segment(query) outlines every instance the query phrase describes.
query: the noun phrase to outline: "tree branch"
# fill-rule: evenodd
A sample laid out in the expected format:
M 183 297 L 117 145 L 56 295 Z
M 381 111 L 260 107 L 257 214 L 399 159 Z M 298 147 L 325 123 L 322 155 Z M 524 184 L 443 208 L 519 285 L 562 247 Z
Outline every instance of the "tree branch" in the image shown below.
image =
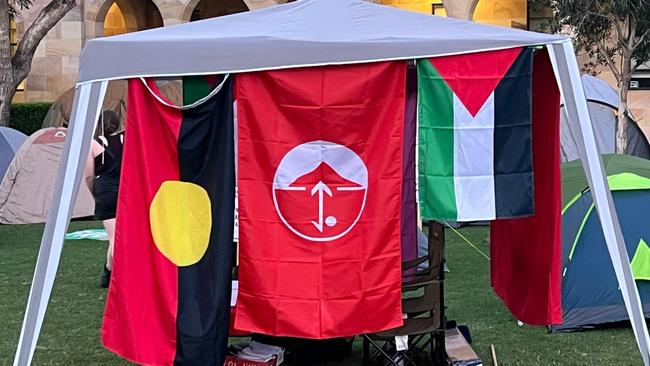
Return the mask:
M 636 21 L 634 17 L 632 17 L 631 21 L 628 17 L 628 30 L 627 34 L 628 38 L 626 47 L 630 54 L 630 57 L 633 51 L 634 44 L 634 40 L 636 35 L 636 25 L 637 27 Z
M 35 52 L 38 45 L 48 32 L 51 29 L 75 6 L 75 0 L 53 0 L 41 10 L 36 18 L 23 35 L 13 58 L 13 65 L 17 80 L 21 81 L 27 76 L 31 68 L 31 60 Z
M 620 19 L 616 19 L 612 22 L 616 31 L 616 41 L 620 47 L 625 48 L 627 47 L 625 40 L 626 39 L 624 35 L 623 29 L 621 25 Z
M 632 47 L 632 51 L 634 51 L 639 45 L 645 41 L 645 38 L 650 36 L 650 29 L 647 29 L 644 33 L 644 34 L 640 36 L 637 42 L 634 42 L 633 46 Z
M 606 48 L 604 44 L 604 40 L 600 40 L 597 45 L 597 49 L 598 51 L 606 62 L 612 72 L 619 83 L 620 83 L 621 79 L 621 74 L 615 64 L 611 56 L 606 52 Z

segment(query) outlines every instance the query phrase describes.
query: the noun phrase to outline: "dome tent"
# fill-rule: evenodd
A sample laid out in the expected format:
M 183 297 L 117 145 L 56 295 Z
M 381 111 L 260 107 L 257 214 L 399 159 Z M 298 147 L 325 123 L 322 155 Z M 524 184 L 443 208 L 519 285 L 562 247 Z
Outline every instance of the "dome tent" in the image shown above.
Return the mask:
M 616 130 L 618 120 L 617 116 L 619 100 L 617 92 L 605 81 L 589 75 L 582 75 L 581 79 L 583 84 L 596 140 L 597 146 L 601 154 L 616 153 Z M 630 118 L 628 126 L 628 144 L 626 154 L 650 159 L 650 145 L 646 137 L 630 113 Z M 563 162 L 579 159 L 577 143 L 578 136 L 574 135 L 569 125 L 570 122 L 564 108 L 561 108 L 561 156 Z
M 55 127 L 68 127 L 72 111 L 72 107 L 75 94 L 75 89 L 74 87 L 61 94 L 57 100 L 53 103 L 43 121 L 42 128 Z M 110 110 L 116 113 L 119 118 L 122 128 L 125 124 L 126 112 L 127 106 L 126 102 L 127 84 L 124 80 L 114 80 L 108 84 L 104 101 L 101 107 L 103 111 Z M 165 97 L 175 103 L 179 103 L 181 99 L 181 90 L 180 83 L 172 81 L 164 80 L 160 82 L 159 88 Z
M 54 102 L 48 111 L 43 121 L 42 128 L 55 127 L 68 127 L 70 121 L 71 111 L 76 88 L 72 87 L 60 95 Z M 105 99 L 102 106 L 102 110 L 110 110 L 116 113 L 120 120 L 121 125 L 123 126 L 126 112 L 126 82 L 122 81 L 109 82 L 107 89 Z
M 24 142 L 6 171 L 5 178 L 0 184 L 0 224 L 21 224 L 45 222 L 50 206 L 50 202 L 54 192 L 54 188 L 58 166 L 63 154 L 63 146 L 67 132 L 66 128 L 46 128 L 35 132 Z M 87 186 L 83 183 L 71 216 L 76 218 L 93 216 L 94 211 L 94 200 Z
M 562 264 L 562 294 L 563 324 L 550 326 L 552 331 L 563 331 L 585 329 L 608 323 L 629 320 L 607 251 L 598 216 L 594 210 L 593 198 L 579 160 L 563 164 Z M 628 256 L 631 262 L 632 273 L 640 294 L 646 318 L 650 316 L 650 234 L 650 217 L 646 213 L 650 203 L 650 161 L 632 156 L 610 154 L 603 156 L 603 161 L 621 225 Z
M 21 132 L 7 127 L 0 127 L 0 183 L 2 182 L 4 175 L 16 153 L 27 138 L 28 137 Z
M 641 309 L 639 297 L 631 277 L 627 255 L 619 249 L 622 245 L 619 225 L 612 214 L 614 207 L 602 171 L 572 44 L 567 37 L 542 34 L 414 13 L 357 0 L 301 0 L 296 2 L 255 11 L 89 41 L 82 52 L 78 85 L 73 108 L 71 133 L 66 144 L 66 157 L 57 181 L 58 196 L 54 199 L 42 241 L 15 361 L 15 365 L 27 365 L 31 361 L 53 284 L 70 211 L 83 171 L 83 165 L 108 80 L 143 77 L 225 74 L 290 68 L 363 63 L 465 54 L 527 46 L 546 46 L 570 119 L 581 122 L 575 126 L 577 136 L 582 136 L 579 150 L 586 163 L 607 242 L 644 363 L 650 365 L 650 340 Z M 128 62 L 124 62 L 124 54 L 128 55 Z

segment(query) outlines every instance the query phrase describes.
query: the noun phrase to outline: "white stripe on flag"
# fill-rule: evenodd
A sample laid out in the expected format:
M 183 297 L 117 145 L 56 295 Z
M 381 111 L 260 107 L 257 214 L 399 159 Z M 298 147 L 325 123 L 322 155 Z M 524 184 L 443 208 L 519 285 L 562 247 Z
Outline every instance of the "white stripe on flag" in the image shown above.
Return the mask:
M 458 221 L 469 221 L 494 219 L 496 214 L 495 209 L 494 164 L 494 94 L 493 92 L 485 102 L 476 116 L 472 116 L 454 93 L 454 125 L 455 129 L 454 142 L 454 180 L 457 215 Z

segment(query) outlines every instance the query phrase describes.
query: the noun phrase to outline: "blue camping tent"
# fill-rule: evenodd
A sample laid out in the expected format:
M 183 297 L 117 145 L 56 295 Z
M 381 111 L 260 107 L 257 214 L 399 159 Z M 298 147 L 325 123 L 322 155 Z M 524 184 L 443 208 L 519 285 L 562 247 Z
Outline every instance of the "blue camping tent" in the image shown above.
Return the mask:
M 563 165 L 562 260 L 562 290 L 563 324 L 551 326 L 552 331 L 561 331 L 591 328 L 606 323 L 628 320 L 628 316 L 618 284 L 600 224 L 582 167 L 578 160 Z M 640 295 L 646 317 L 650 317 L 650 232 L 650 160 L 624 155 L 612 155 L 603 155 L 603 161 L 609 184 L 631 262 L 633 273 Z

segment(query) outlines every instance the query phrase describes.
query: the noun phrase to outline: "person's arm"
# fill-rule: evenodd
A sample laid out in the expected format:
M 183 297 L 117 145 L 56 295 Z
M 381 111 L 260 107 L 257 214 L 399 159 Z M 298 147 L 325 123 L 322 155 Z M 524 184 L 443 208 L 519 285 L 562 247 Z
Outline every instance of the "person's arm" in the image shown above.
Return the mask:
M 95 175 L 94 158 L 103 152 L 103 147 L 96 141 L 92 139 L 91 148 L 87 160 L 85 170 L 85 181 L 91 192 L 93 192 Z

